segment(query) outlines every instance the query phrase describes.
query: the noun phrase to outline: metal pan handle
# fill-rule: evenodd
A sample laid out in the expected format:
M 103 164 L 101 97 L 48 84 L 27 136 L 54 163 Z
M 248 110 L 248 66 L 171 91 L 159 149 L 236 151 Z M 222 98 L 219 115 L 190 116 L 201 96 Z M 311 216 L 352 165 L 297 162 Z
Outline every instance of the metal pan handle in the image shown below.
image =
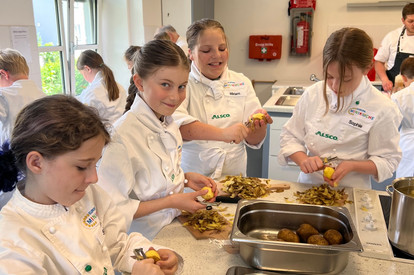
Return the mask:
M 393 194 L 394 189 L 393 185 L 387 185 L 385 189 L 386 189 L 387 192 L 391 197 Z M 391 187 L 393 190 L 392 192 L 390 189 Z

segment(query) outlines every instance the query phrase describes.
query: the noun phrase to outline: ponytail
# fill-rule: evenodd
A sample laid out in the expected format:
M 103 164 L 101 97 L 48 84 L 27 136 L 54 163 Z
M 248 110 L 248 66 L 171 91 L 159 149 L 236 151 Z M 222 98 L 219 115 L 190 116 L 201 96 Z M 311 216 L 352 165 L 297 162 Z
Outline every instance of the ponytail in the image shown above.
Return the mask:
M 1 146 L 0 153 L 0 191 L 7 192 L 11 191 L 15 188 L 16 184 L 21 178 L 21 174 L 18 169 L 16 165 L 15 158 L 13 153 L 10 149 L 10 146 L 8 142 L 6 142 Z
M 112 70 L 107 66 L 104 64 L 102 64 L 100 69 L 103 75 L 105 86 L 108 92 L 108 97 L 109 101 L 114 101 L 119 98 L 119 89 L 114 77 Z
M 126 100 L 126 104 L 124 113 L 125 113 L 130 110 L 131 107 L 134 101 L 136 96 L 138 93 L 138 89 L 135 84 L 133 80 L 133 76 L 131 76 L 130 80 L 130 84 L 128 88 L 128 96 Z M 134 74 L 134 70 L 132 67 L 132 74 Z

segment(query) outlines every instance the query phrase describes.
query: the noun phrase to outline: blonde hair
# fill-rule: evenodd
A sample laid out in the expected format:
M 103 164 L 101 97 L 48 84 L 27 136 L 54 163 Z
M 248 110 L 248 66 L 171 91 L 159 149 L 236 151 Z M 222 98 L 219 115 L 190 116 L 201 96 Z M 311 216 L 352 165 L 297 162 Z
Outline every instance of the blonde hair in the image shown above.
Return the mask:
M 8 72 L 12 75 L 24 74 L 24 75 L 28 76 L 29 74 L 29 68 L 27 64 L 26 59 L 22 56 L 20 52 L 16 50 L 8 48 L 7 48 L 3 50 L 0 50 L 0 69 L 2 69 Z

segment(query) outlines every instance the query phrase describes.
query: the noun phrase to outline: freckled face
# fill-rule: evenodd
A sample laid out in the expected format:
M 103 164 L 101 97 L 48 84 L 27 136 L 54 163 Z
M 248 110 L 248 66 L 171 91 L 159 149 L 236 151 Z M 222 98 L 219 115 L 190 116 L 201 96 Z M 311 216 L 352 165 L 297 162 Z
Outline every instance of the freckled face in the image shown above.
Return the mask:
M 204 76 L 210 79 L 217 79 L 223 72 L 227 65 L 229 55 L 227 46 L 227 42 L 224 34 L 222 30 L 217 28 L 210 28 L 203 31 L 199 37 L 197 45 L 195 46 L 193 50 L 190 50 L 190 59 L 194 62 L 196 66 Z
M 162 67 L 149 76 L 145 79 L 141 79 L 136 73 L 134 76 L 134 82 L 142 94 L 143 99 L 154 112 L 157 117 L 166 116 L 170 116 L 176 110 L 186 97 L 186 89 L 189 73 L 187 69 L 182 66 L 176 66 L 172 67 Z
M 340 68 L 338 62 L 333 62 L 327 66 L 327 72 L 327 80 L 326 80 L 328 87 L 334 91 L 337 94 L 344 97 L 352 94 L 359 85 L 362 79 L 362 77 L 368 73 L 369 69 L 363 70 L 354 65 L 350 68 L 352 69 L 346 68 L 344 73 L 341 91 L 339 91 L 339 86 L 341 81 L 340 72 Z

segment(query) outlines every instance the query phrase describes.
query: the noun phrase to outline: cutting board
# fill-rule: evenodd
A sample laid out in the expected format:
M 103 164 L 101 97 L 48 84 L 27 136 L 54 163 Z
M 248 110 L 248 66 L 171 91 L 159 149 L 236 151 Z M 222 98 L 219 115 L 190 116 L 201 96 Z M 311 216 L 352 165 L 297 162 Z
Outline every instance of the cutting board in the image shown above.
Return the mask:
M 194 237 L 194 238 L 198 240 L 205 239 L 213 238 L 214 239 L 219 239 L 221 240 L 228 239 L 232 229 L 232 224 L 226 219 L 227 223 L 228 224 L 224 225 L 221 231 L 215 230 L 209 230 L 202 232 L 198 230 L 193 228 L 193 227 L 188 225 L 184 226 Z M 181 215 L 176 218 L 182 223 L 180 224 L 183 224 L 188 221 L 188 217 Z

